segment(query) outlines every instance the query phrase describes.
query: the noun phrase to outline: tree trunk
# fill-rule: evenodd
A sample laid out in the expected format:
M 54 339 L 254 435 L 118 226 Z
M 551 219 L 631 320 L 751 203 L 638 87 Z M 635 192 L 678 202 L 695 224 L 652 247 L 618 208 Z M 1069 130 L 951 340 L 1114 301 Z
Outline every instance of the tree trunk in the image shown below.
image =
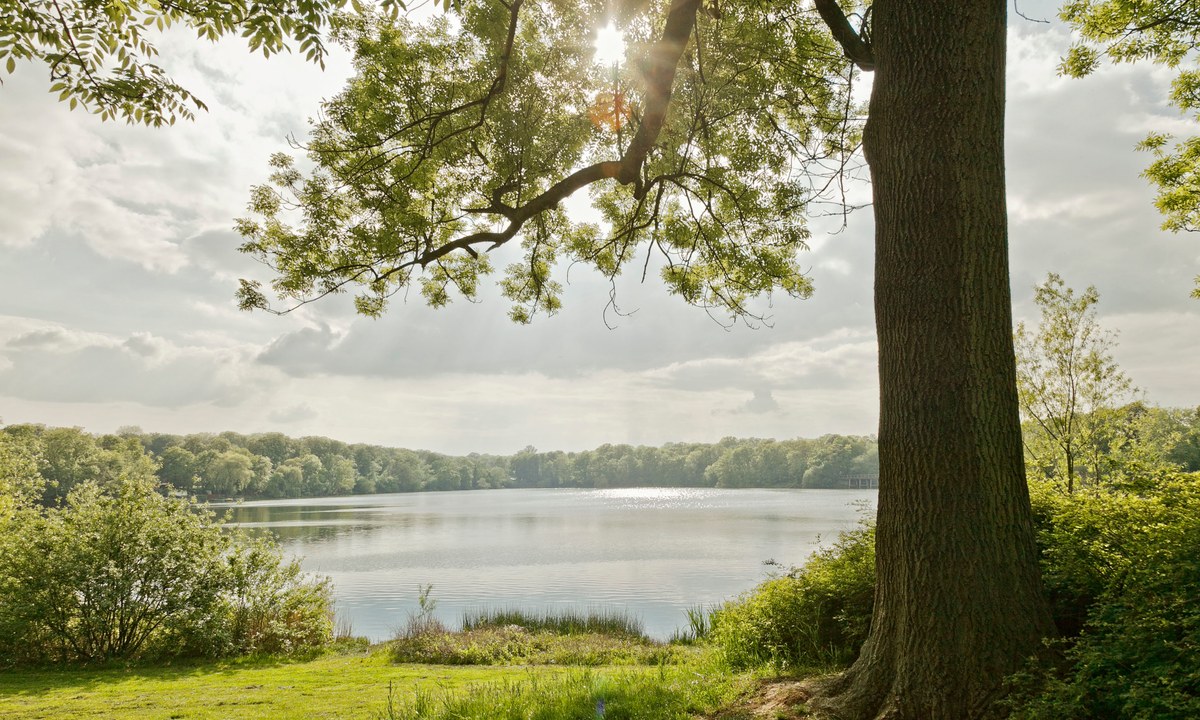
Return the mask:
M 1066 465 L 1067 485 L 1068 495 L 1073 494 L 1075 473 L 1074 465 L 1074 453 L 1069 443 L 1068 443 L 1065 454 L 1066 458 Z
M 1006 0 L 875 0 L 873 14 L 875 77 L 864 146 L 872 172 L 876 226 L 876 308 L 881 398 L 879 441 L 880 483 L 877 534 L 877 588 L 871 634 L 853 667 L 826 687 L 818 705 L 834 717 L 853 719 L 961 720 L 992 716 L 1003 678 L 1035 651 L 1053 628 L 1041 590 L 1022 452 L 1015 378 L 1008 266 L 1003 147 Z

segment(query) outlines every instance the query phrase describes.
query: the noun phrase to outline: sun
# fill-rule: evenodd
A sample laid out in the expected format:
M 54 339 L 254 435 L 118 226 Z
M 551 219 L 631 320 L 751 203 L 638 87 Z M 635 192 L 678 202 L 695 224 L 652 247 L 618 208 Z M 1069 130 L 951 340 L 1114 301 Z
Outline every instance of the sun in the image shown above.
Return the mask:
M 610 21 L 605 27 L 597 29 L 595 39 L 593 44 L 595 49 L 593 60 L 597 63 L 607 66 L 619 64 L 624 58 L 626 45 L 622 32 Z

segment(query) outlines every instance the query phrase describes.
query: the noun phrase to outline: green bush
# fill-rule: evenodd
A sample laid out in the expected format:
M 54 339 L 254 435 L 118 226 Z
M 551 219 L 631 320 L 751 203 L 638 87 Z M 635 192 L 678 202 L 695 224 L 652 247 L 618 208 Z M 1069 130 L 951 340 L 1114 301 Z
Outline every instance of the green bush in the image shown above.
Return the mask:
M 784 576 L 768 580 L 754 590 L 714 611 L 708 635 L 730 667 L 743 668 L 767 665 L 781 670 L 821 669 L 845 665 L 854 659 L 869 630 L 874 593 L 874 527 L 865 526 L 842 534 L 832 547 L 814 553 L 806 564 Z
M 104 487 L 88 481 L 73 489 L 61 507 L 21 506 L 8 523 L 0 555 L 0 649 L 9 663 L 49 661 L 94 661 L 178 655 L 220 655 L 252 651 L 281 651 L 322 644 L 331 636 L 328 587 L 304 578 L 295 563 L 285 563 L 269 544 L 225 533 L 212 515 L 187 502 L 159 496 L 150 477 L 125 477 Z
M 1015 677 L 1014 717 L 1026 720 L 1109 718 L 1116 720 L 1177 720 L 1200 718 L 1200 474 L 1167 477 L 1137 493 L 1108 490 L 1061 496 L 1052 488 L 1035 484 L 1033 494 L 1038 521 L 1045 581 L 1064 640 L 1059 655 Z
M 229 537 L 229 546 L 223 554 L 218 572 L 221 580 L 221 592 L 210 616 L 203 622 L 178 628 L 168 642 L 177 654 L 215 657 L 240 654 L 285 654 L 326 646 L 333 637 L 332 590 L 328 579 L 305 576 L 296 560 L 285 561 L 278 547 L 266 539 L 234 534 Z

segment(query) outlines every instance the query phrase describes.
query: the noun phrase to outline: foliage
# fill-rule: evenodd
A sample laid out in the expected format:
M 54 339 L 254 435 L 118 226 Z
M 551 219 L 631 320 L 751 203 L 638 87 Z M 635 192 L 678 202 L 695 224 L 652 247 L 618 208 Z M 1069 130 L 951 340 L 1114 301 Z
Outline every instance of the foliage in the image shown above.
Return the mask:
M 1200 407 L 1190 409 L 1164 409 L 1165 422 L 1176 434 L 1176 441 L 1167 449 L 1167 459 L 1186 472 L 1200 472 Z
M 399 697 L 391 690 L 385 709 L 377 716 L 382 720 L 575 720 L 582 718 L 605 718 L 609 720 L 683 720 L 713 711 L 733 698 L 741 687 L 737 680 L 713 668 L 698 666 L 675 668 L 663 666 L 655 672 L 626 671 L 618 673 L 575 672 L 552 678 L 532 675 L 522 681 L 481 685 L 460 693 L 418 691 L 409 697 Z
M 23 508 L 4 539 L 0 568 L 0 646 L 9 662 L 52 661 L 86 661 L 172 655 L 215 655 L 259 651 L 282 652 L 325 644 L 330 637 L 330 597 L 327 584 L 303 578 L 296 562 L 284 563 L 278 551 L 264 542 L 224 533 L 212 516 L 187 502 L 160 496 L 149 473 L 123 477 L 107 487 L 90 480 L 74 488 L 60 508 Z
M 1192 118 L 1200 112 L 1200 71 L 1188 66 L 1200 44 L 1200 7 L 1194 3 L 1169 0 L 1070 0 L 1062 6 L 1059 16 L 1078 33 L 1079 42 L 1071 48 L 1060 67 L 1061 73 L 1077 77 L 1088 75 L 1097 69 L 1104 58 L 1119 62 L 1148 61 L 1176 70 L 1169 101 Z M 1195 136 L 1177 140 L 1167 133 L 1151 132 L 1138 148 L 1153 153 L 1154 159 L 1143 175 L 1158 187 L 1156 205 L 1164 217 L 1163 228 L 1171 231 L 1196 230 L 1200 224 L 1200 137 Z M 1199 275 L 1193 296 L 1200 299 L 1200 279 Z
M 329 642 L 332 635 L 332 587 L 327 579 L 314 579 L 303 574 L 297 560 L 285 560 L 277 546 L 263 538 L 236 537 L 225 557 L 225 582 L 217 612 L 220 619 L 220 628 L 205 628 L 205 637 L 187 638 L 193 642 L 223 638 L 226 647 L 197 648 L 209 655 L 258 653 L 281 654 L 320 647 Z
M 783 576 L 770 579 L 751 592 L 717 609 L 712 615 L 709 636 L 726 662 L 734 668 L 747 668 L 765 665 L 781 670 L 806 670 L 842 667 L 853 661 L 869 631 L 875 588 L 874 526 L 868 524 L 841 535 L 836 543 L 813 554 L 804 565 Z
M 795 257 L 808 238 L 802 211 L 827 185 L 857 144 L 860 125 L 852 117 L 847 64 L 815 12 L 740 2 L 702 13 L 699 2 L 653 3 L 618 15 L 630 54 L 614 69 L 591 62 L 591 31 L 610 21 L 611 7 L 601 2 L 498 3 L 464 0 L 454 13 L 421 22 L 366 13 L 340 19 L 333 36 L 354 55 L 356 73 L 343 92 L 326 102 L 305 148 L 312 173 L 286 153 L 272 156 L 269 183 L 252 190 L 248 217 L 237 222 L 244 251 L 264 261 L 277 272 L 270 289 L 292 307 L 329 294 L 355 289 L 358 312 L 379 316 L 394 293 L 415 285 L 433 307 L 448 303 L 453 293 L 475 298 L 481 278 L 495 270 L 485 253 L 511 242 L 522 249 L 522 258 L 507 267 L 500 287 L 513 304 L 510 316 L 518 323 L 559 308 L 561 287 L 551 276 L 558 263 L 583 262 L 612 279 L 635 260 L 643 243 L 657 256 L 666 287 L 690 303 L 751 316 L 748 299 L 773 292 L 806 297 L 812 290 Z M 632 108 L 629 128 L 592 121 L 596 105 L 615 90 Z M 560 208 L 562 200 L 587 187 L 604 225 L 576 221 Z M 244 281 L 238 298 L 243 308 L 270 308 L 259 282 Z
M 39 500 L 46 505 L 60 504 L 74 488 L 86 483 L 94 483 L 103 486 L 114 486 L 124 477 L 142 477 L 154 472 L 156 468 L 154 460 L 146 454 L 136 438 L 116 435 L 93 436 L 77 428 L 49 428 L 39 425 L 22 424 L 5 426 L 1 432 L 6 447 L 36 462 L 37 479 L 32 481 L 40 490 Z
M 1034 484 L 1033 495 L 1043 553 L 1044 576 L 1061 630 L 1067 639 L 1062 662 L 1034 666 L 1018 678 L 1014 717 L 1030 720 L 1105 718 L 1149 720 L 1194 718 L 1200 715 L 1200 608 L 1195 601 L 1200 594 L 1200 475 L 1164 475 L 1156 486 L 1137 493 L 1113 490 L 1077 494 L 1068 499 L 1049 484 Z
M 243 435 L 236 433 L 174 435 L 136 431 L 122 435 L 92 436 L 76 428 L 48 428 L 38 425 L 13 425 L 0 429 L 0 437 L 15 439 L 17 447 L 37 458 L 40 471 L 46 479 L 43 502 L 58 503 L 75 484 L 91 480 L 107 485 L 123 472 L 155 471 L 161 483 L 179 493 L 221 499 L 228 497 L 299 497 L 357 493 L 379 493 L 526 487 L 844 487 L 846 474 L 878 473 L 877 445 L 873 437 L 827 435 L 817 439 L 772 440 L 726 438 L 717 443 L 672 443 L 658 447 L 607 444 L 593 450 L 566 453 L 560 451 L 540 452 L 530 446 L 512 456 L 471 454 L 462 458 L 431 452 L 346 443 L 322 437 L 291 438 L 278 433 Z
M 0 433 L 0 532 L 6 519 L 19 508 L 27 506 L 39 498 L 43 490 L 44 480 L 38 472 L 38 456 L 31 444 L 22 441 L 11 435 Z
M 287 41 L 294 40 L 306 58 L 323 66 L 327 51 L 320 34 L 334 11 L 343 5 L 345 0 L 185 0 L 181 2 L 159 2 L 155 0 L 124 0 L 120 2 L 98 2 L 94 0 L 10 0 L 0 5 L 0 64 L 11 74 L 22 60 L 44 63 L 50 68 L 51 91 L 73 108 L 79 105 L 106 120 L 120 117 L 128 122 L 157 126 L 174 123 L 177 118 L 192 119 L 195 109 L 206 109 L 205 104 L 152 61 L 159 53 L 150 38 L 152 28 L 160 32 L 173 25 L 184 25 L 203 39 L 214 41 L 222 36 L 236 34 L 245 37 L 251 51 L 261 51 L 265 57 L 291 49 Z
M 145 652 L 162 653 L 168 649 L 154 644 L 164 633 L 201 624 L 221 593 L 219 565 L 222 541 L 219 529 L 184 503 L 162 499 L 145 480 L 129 478 L 107 493 L 94 483 L 84 483 L 71 492 L 64 507 L 38 515 L 30 513 L 18 529 L 18 536 L 2 571 L 6 579 L 3 603 L 9 624 L 23 629 L 20 635 L 7 639 L 15 652 L 60 661 L 134 657 Z
M 1073 492 L 1077 477 L 1095 483 L 1105 479 L 1104 450 L 1118 432 L 1110 411 L 1133 392 L 1131 382 L 1112 358 L 1111 351 L 1115 344 L 1115 334 L 1101 329 L 1095 319 L 1094 308 L 1100 297 L 1092 286 L 1077 297 L 1057 274 L 1050 273 L 1044 283 L 1036 288 L 1035 301 L 1042 313 L 1037 331 L 1028 330 L 1023 322 L 1015 330 L 1018 396 L 1022 413 L 1035 427 L 1026 436 L 1025 447 L 1031 469 L 1038 475 L 1055 478 Z

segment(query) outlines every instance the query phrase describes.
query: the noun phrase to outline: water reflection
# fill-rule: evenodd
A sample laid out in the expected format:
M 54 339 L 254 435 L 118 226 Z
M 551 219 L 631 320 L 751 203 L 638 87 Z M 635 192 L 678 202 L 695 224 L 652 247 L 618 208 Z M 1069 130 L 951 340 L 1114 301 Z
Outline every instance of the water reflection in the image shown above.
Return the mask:
M 773 558 L 785 563 L 801 563 L 820 538 L 831 539 L 858 520 L 858 504 L 874 505 L 875 490 L 736 490 L 637 488 L 632 489 L 471 491 L 252 502 L 227 507 L 230 521 L 277 535 L 287 552 L 303 557 L 304 568 L 333 578 L 339 611 L 350 619 L 356 633 L 382 640 L 416 608 L 417 587 L 432 583 L 442 619 L 453 625 L 467 608 L 509 606 L 540 610 L 567 607 L 613 606 L 642 616 L 650 633 L 663 638 L 684 622 L 684 611 L 694 605 L 715 603 L 744 591 L 765 577 L 762 561 Z

